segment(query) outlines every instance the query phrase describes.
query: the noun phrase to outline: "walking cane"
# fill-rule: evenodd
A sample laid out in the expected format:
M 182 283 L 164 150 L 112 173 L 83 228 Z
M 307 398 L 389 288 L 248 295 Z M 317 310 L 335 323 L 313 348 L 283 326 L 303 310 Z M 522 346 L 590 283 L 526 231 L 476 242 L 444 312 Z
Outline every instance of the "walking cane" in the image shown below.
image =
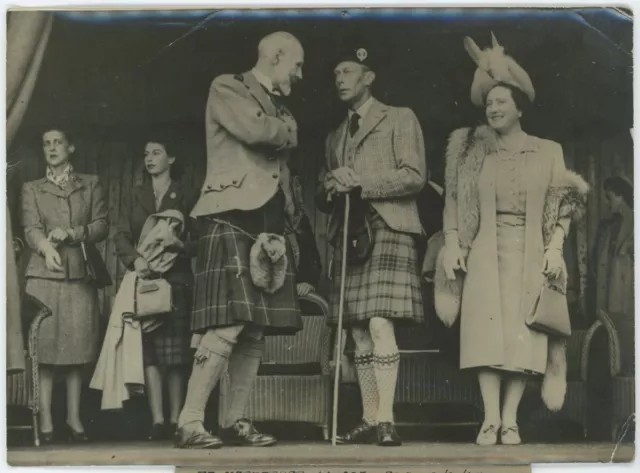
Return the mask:
M 337 337 L 335 355 L 335 369 L 334 382 L 333 405 L 332 436 L 332 446 L 336 446 L 337 428 L 338 400 L 339 394 L 339 381 L 341 364 L 342 350 L 342 325 L 344 309 L 345 286 L 347 251 L 348 231 L 348 227 L 350 208 L 350 197 L 348 193 L 345 196 L 345 205 L 343 231 L 340 289 L 339 308 L 338 312 Z

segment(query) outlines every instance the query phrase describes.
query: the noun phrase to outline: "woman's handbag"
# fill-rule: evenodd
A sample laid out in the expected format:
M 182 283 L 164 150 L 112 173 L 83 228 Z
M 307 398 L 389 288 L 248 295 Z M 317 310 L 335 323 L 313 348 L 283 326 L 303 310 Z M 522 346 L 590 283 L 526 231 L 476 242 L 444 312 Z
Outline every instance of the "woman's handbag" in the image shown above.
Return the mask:
M 556 337 L 567 338 L 571 336 L 571 331 L 570 316 L 566 296 L 558 285 L 552 284 L 545 278 L 540 294 L 530 313 L 526 316 L 526 324 L 532 329 Z
M 97 289 L 102 289 L 113 284 L 105 264 L 100 254 L 94 245 L 90 243 L 82 242 L 80 244 L 82 253 L 85 271 L 85 281 Z
M 139 320 L 159 315 L 170 313 L 174 311 L 172 286 L 163 278 L 146 280 L 136 277 L 134 300 L 134 310 L 135 314 L 134 319 Z

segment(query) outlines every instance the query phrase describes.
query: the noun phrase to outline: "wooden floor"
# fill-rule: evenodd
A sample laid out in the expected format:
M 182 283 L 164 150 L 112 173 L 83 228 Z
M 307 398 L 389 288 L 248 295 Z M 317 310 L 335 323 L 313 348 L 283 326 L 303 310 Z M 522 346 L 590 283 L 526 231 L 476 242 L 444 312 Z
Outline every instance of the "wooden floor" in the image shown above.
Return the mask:
M 334 466 L 366 465 L 373 466 L 382 464 L 386 466 L 433 463 L 503 463 L 513 464 L 517 463 L 606 462 L 631 462 L 634 456 L 634 444 L 616 445 L 601 443 L 563 444 L 533 444 L 514 446 L 481 447 L 465 443 L 441 443 L 407 442 L 400 448 L 381 448 L 373 446 L 332 446 L 328 443 L 316 442 L 308 443 L 284 442 L 272 448 L 236 448 L 230 447 L 212 451 L 182 450 L 174 448 L 169 442 L 143 443 L 131 443 L 89 444 L 82 446 L 58 446 L 9 448 L 7 461 L 11 466 L 100 465 L 168 465 L 224 467 L 311 466 L 315 465 Z

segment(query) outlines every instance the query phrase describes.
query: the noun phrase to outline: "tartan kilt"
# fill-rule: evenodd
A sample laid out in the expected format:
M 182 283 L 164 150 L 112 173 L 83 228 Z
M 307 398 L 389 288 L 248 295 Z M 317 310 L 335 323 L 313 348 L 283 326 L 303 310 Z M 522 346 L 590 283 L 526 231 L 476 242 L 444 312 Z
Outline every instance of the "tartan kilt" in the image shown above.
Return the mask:
M 375 317 L 379 317 L 401 321 L 420 322 L 424 320 L 422 293 L 419 277 L 416 242 L 413 235 L 392 230 L 378 214 L 373 218 L 372 227 L 374 238 L 374 248 L 368 260 L 362 265 L 347 265 L 343 322 L 343 326 L 355 325 Z M 329 299 L 332 308 L 329 323 L 337 324 L 338 318 L 340 295 L 341 264 L 342 254 L 341 248 L 335 248 L 331 274 L 332 280 Z
M 254 241 L 244 232 L 227 223 L 205 220 L 205 229 L 199 240 L 199 244 L 195 275 L 194 306 L 192 314 L 191 331 L 197 333 L 202 333 L 211 328 L 242 324 L 252 324 L 262 327 L 265 335 L 292 334 L 302 329 L 302 322 L 296 290 L 296 280 L 292 265 L 294 261 L 290 246 L 286 245 L 288 263 L 283 287 L 273 294 L 267 294 L 253 285 L 250 273 L 250 251 Z
M 145 366 L 181 366 L 191 364 L 193 360 L 193 354 L 190 344 L 191 335 L 190 330 L 191 300 L 191 287 L 184 285 L 173 284 L 172 287 L 175 310 L 173 313 L 160 316 L 164 319 L 162 325 L 151 332 L 143 334 L 143 358 Z

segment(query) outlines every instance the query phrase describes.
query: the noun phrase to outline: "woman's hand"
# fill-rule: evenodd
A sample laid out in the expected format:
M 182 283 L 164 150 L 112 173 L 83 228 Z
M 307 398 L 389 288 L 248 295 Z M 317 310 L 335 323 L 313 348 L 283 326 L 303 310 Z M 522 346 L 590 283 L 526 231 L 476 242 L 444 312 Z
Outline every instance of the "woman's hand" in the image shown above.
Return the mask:
M 138 257 L 134 262 L 134 268 L 138 275 L 142 279 L 148 279 L 151 275 L 151 271 L 148 263 L 143 257 Z
M 50 232 L 48 236 L 48 240 L 52 242 L 55 245 L 59 245 L 59 244 L 64 242 L 70 238 L 70 234 L 60 228 L 56 228 Z
M 558 249 L 550 248 L 545 251 L 544 255 L 543 268 L 543 274 L 549 279 L 556 279 L 562 274 L 563 270 L 563 264 L 564 264 L 562 252 Z
M 315 288 L 311 285 L 307 283 L 298 283 L 296 287 L 298 296 L 301 297 L 305 296 L 312 292 L 315 292 Z
M 443 266 L 446 275 L 449 280 L 455 280 L 456 276 L 455 271 L 460 270 L 467 272 L 466 264 L 460 248 L 459 244 L 448 243 L 444 246 Z
M 53 248 L 49 248 L 44 252 L 45 263 L 48 270 L 54 272 L 63 272 L 64 270 L 62 266 L 61 258 L 57 250 Z

